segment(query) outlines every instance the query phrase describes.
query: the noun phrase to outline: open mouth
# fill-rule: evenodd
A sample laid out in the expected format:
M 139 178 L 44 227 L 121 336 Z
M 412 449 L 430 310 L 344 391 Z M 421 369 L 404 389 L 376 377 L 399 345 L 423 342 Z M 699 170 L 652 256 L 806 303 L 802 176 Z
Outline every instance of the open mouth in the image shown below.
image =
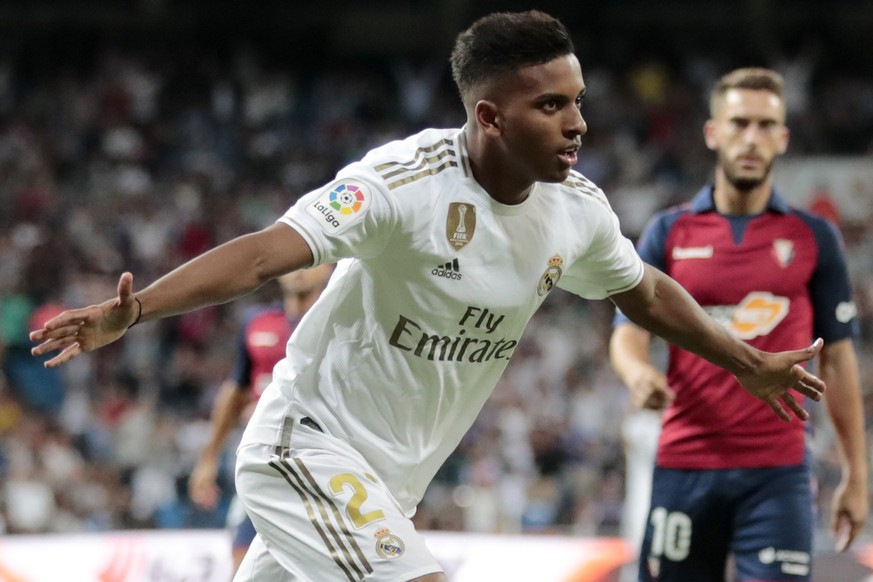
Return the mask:
M 574 166 L 578 160 L 577 151 L 574 147 L 574 149 L 565 150 L 559 154 L 559 158 L 568 166 Z

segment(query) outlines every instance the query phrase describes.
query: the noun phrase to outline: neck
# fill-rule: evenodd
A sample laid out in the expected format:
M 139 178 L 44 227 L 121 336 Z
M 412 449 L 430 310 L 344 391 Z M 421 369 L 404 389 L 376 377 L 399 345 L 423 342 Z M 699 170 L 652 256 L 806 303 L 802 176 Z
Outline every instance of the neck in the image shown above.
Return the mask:
M 719 213 L 729 215 L 754 215 L 764 213 L 772 193 L 772 181 L 769 176 L 759 184 L 748 190 L 741 190 L 728 181 L 720 169 L 717 173 L 713 194 L 714 204 Z
M 496 147 L 476 132 L 470 130 L 468 125 L 467 133 L 468 153 L 470 164 L 474 179 L 493 199 L 502 204 L 509 205 L 515 205 L 524 202 L 529 195 L 533 185 L 530 181 L 520 178 L 517 172 L 492 148 Z

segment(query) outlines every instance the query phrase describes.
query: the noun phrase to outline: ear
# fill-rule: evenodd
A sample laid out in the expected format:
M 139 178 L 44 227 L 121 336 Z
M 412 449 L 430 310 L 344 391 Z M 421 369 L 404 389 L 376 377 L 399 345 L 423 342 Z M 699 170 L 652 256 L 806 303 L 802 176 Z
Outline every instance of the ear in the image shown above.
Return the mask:
M 709 149 L 713 151 L 717 150 L 717 145 L 716 134 L 717 130 L 714 122 L 711 118 L 705 122 L 703 129 L 704 138 L 706 145 Z
M 477 123 L 485 135 L 493 137 L 499 136 L 502 132 L 502 120 L 498 106 L 493 101 L 481 100 L 476 103 L 474 110 L 475 118 Z
M 779 142 L 777 149 L 777 155 L 783 155 L 787 150 L 789 142 L 790 135 L 790 131 L 787 127 L 783 127 Z

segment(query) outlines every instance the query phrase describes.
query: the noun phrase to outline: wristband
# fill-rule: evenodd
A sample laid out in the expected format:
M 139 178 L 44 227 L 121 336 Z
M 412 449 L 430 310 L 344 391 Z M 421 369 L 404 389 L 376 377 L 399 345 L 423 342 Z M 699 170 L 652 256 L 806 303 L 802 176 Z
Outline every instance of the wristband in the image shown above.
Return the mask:
M 139 306 L 139 312 L 135 320 L 129 325 L 127 329 L 129 329 L 135 325 L 140 321 L 142 314 L 142 304 L 140 300 L 136 297 L 134 297 L 135 302 L 136 301 Z

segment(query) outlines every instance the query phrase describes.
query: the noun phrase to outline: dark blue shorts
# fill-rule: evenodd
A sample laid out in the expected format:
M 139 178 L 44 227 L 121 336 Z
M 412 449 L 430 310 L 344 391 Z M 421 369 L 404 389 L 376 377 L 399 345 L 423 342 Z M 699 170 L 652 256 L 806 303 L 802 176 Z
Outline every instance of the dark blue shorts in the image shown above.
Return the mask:
M 814 505 L 810 470 L 808 464 L 794 466 L 753 469 L 697 470 L 655 469 L 650 513 L 640 556 L 639 580 L 643 582 L 724 582 L 727 556 L 734 555 L 738 581 L 810 581 L 814 518 Z

